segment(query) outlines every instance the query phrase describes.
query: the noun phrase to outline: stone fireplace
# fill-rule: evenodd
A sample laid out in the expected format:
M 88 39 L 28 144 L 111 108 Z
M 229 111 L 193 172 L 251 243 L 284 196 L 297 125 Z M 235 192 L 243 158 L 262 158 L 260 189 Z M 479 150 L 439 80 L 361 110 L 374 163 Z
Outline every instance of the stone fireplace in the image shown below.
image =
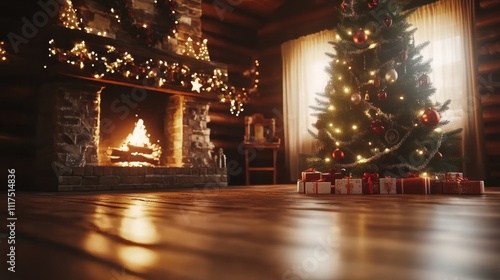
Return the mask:
M 63 191 L 143 189 L 227 186 L 227 168 L 216 168 L 213 163 L 212 154 L 214 146 L 210 140 L 209 117 L 210 102 L 218 99 L 193 92 L 190 87 L 175 86 L 170 89 L 157 89 L 146 83 L 90 78 L 82 74 L 67 75 L 68 68 L 62 68 L 46 83 L 38 89 L 39 109 L 37 121 L 37 180 L 41 189 Z M 201 0 L 177 1 L 180 15 L 177 36 L 152 51 L 147 47 L 130 46 L 134 52 L 151 54 L 160 59 L 169 58 L 182 59 L 182 47 L 187 38 L 201 39 Z M 127 36 L 113 20 L 113 16 L 101 11 L 95 1 L 85 1 L 85 5 L 77 6 L 87 26 L 98 27 L 107 33 L 102 42 L 112 42 L 127 48 Z M 155 1 L 137 0 L 132 2 L 138 18 L 149 18 Z M 190 67 L 211 69 L 215 65 L 191 60 Z M 65 33 L 71 42 L 81 38 L 75 33 Z M 142 133 L 143 142 L 132 141 L 135 132 Z M 90 37 L 94 46 L 99 46 L 101 40 Z

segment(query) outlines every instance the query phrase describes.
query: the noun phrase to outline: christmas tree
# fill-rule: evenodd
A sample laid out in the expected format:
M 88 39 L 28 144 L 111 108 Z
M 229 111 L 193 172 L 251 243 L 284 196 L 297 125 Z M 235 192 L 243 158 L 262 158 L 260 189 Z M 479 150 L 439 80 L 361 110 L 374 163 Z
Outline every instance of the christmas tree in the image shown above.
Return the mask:
M 431 70 L 430 60 L 425 60 L 419 53 L 429 42 L 415 45 L 412 34 L 419 31 L 406 20 L 415 9 L 405 10 L 404 8 L 408 1 L 398 0 L 344 0 L 339 10 L 340 20 L 337 31 L 337 40 L 331 43 L 335 52 L 327 54 L 332 60 L 326 70 L 330 77 L 324 93 L 318 93 L 317 105 L 312 107 L 318 120 L 314 125 L 316 129 L 308 131 L 317 139 L 319 146 L 315 154 L 306 157 L 308 165 L 319 170 L 344 169 L 358 176 L 366 172 L 377 172 L 382 176 L 406 177 L 409 172 L 416 174 L 427 172 L 453 171 L 460 160 L 458 145 L 461 129 L 445 132 L 443 126 L 449 122 L 439 117 L 449 108 L 450 100 L 440 103 L 433 102 L 430 98 L 436 91 L 427 75 Z

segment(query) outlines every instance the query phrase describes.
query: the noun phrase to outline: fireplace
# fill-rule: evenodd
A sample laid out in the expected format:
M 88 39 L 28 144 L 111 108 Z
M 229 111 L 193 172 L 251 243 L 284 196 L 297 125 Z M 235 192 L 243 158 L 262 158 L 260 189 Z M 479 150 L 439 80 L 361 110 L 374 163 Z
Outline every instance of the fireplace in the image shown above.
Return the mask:
M 61 191 L 147 189 L 193 187 L 227 186 L 227 173 L 225 168 L 215 168 L 212 158 L 213 145 L 210 140 L 209 117 L 210 101 L 178 94 L 174 95 L 161 92 L 143 91 L 143 95 L 134 94 L 138 88 L 106 86 L 79 80 L 68 82 L 58 82 L 46 85 L 40 91 L 37 146 L 37 165 L 39 169 L 39 181 L 42 189 L 56 189 Z

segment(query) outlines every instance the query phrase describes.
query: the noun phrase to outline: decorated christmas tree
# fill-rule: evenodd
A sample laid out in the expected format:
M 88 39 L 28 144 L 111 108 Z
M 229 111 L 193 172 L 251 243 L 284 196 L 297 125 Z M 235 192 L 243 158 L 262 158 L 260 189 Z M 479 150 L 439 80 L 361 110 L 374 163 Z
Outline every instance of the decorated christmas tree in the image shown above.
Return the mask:
M 456 169 L 456 165 L 460 160 L 458 145 L 461 129 L 446 132 L 444 127 L 448 122 L 440 117 L 447 110 L 451 100 L 440 103 L 432 102 L 431 97 L 437 92 L 427 74 L 431 71 L 431 60 L 426 60 L 420 55 L 420 51 L 427 46 L 428 42 L 416 45 L 412 35 L 419 31 L 406 20 L 415 9 L 406 10 L 405 5 L 411 1 L 395 0 L 344 0 L 339 10 L 340 20 L 337 30 L 337 40 L 331 43 L 334 51 L 326 56 L 331 58 L 331 62 L 327 68 L 330 78 L 324 92 L 318 93 L 317 106 L 312 106 L 318 119 L 311 133 L 319 143 L 316 154 L 307 156 L 307 164 L 319 170 L 344 169 L 358 176 L 366 172 L 377 172 L 382 176 L 405 177 L 408 173 L 419 174 L 426 172 L 451 171 Z

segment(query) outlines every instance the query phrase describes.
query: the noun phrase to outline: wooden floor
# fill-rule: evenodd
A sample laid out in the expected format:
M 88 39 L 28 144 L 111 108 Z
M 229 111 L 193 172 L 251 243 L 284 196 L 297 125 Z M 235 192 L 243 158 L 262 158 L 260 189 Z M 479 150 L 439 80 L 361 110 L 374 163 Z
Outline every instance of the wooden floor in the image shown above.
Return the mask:
M 133 193 L 119 192 L 97 193 L 16 193 L 16 273 L 8 273 L 5 260 L 8 249 L 6 227 L 0 229 L 0 247 L 2 266 L 0 279 L 66 280 L 201 279 L 315 279 L 413 279 L 434 280 L 500 279 L 500 192 L 490 188 L 484 196 L 419 196 L 415 195 L 371 196 L 342 196 L 338 195 L 314 196 L 297 194 L 293 185 L 233 187 L 221 189 Z M 1 207 L 2 220 L 7 224 L 6 205 Z

